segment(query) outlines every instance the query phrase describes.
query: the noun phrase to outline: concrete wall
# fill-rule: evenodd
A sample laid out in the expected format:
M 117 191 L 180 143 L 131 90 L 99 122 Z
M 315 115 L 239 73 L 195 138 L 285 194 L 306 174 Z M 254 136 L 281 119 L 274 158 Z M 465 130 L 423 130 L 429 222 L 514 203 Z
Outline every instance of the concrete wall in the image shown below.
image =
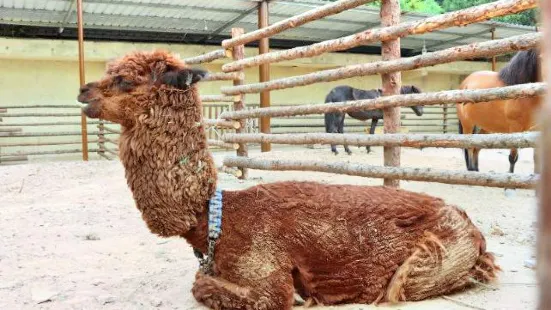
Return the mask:
M 52 105 L 61 104 L 74 105 L 75 109 L 9 109 L 7 114 L 32 113 L 79 113 L 78 104 L 75 100 L 79 86 L 77 45 L 75 41 L 15 39 L 0 38 L 0 73 L 0 108 L 21 105 Z M 90 81 L 101 78 L 106 62 L 133 50 L 150 50 L 156 48 L 166 49 L 180 54 L 182 58 L 195 56 L 217 48 L 212 46 L 177 45 L 171 44 L 139 44 L 115 42 L 85 42 L 86 80 Z M 426 91 L 432 91 L 454 89 L 459 85 L 461 76 L 477 70 L 490 70 L 490 64 L 478 62 L 460 62 L 452 64 L 441 65 L 421 70 L 404 72 L 402 78 L 404 84 L 414 84 Z M 289 61 L 272 65 L 271 72 L 272 79 L 304 74 L 345 65 L 363 63 L 379 60 L 380 56 L 339 53 L 331 53 L 319 57 Z M 379 88 L 381 84 L 380 76 L 369 76 L 284 90 L 272 91 L 271 96 L 273 105 L 288 104 L 323 103 L 325 96 L 332 87 L 344 84 L 360 88 Z M 54 147 L 1 147 L 1 144 L 18 142 L 79 141 L 79 135 L 58 137 L 0 138 L 0 154 L 13 153 L 21 151 L 37 151 L 81 148 L 78 144 Z M 58 121 L 79 122 L 80 116 L 72 117 L 3 117 L 2 126 L 18 123 L 54 122 Z M 51 131 L 78 132 L 81 126 L 76 125 L 26 127 L 23 132 L 44 132 Z M 202 84 L 200 90 L 202 94 L 220 94 L 219 88 L 232 82 L 213 82 Z M 246 69 L 246 83 L 258 82 L 258 68 Z M 219 60 L 202 67 L 219 73 L 221 65 L 228 60 Z M 259 104 L 259 95 L 246 95 L 246 104 Z M 256 49 L 246 48 L 246 56 L 256 55 Z M 274 119 L 272 124 L 282 124 L 293 120 Z M 307 122 L 322 124 L 321 117 Z M 408 111 L 404 111 L 408 120 L 415 117 Z M 89 132 L 97 131 L 96 125 L 89 125 Z M 427 111 L 441 111 L 441 108 L 427 108 Z M 436 116 L 427 114 L 424 118 L 433 118 Z M 90 144 L 90 148 L 96 148 L 95 144 Z M 353 124 L 355 120 L 349 120 L 348 123 Z M 323 131 L 318 128 L 313 131 Z

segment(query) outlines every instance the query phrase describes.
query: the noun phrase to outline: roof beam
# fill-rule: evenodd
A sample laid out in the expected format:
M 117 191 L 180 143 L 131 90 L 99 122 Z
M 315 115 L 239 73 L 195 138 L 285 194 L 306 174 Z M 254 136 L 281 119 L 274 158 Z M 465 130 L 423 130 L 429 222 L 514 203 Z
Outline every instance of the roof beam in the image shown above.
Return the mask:
M 65 27 L 70 17 L 75 9 L 75 7 L 77 0 L 72 0 L 70 3 L 65 15 L 61 23 L 60 22 L 59 33 L 61 33 L 64 31 L 64 27 Z
M 202 42 L 210 39 L 217 35 L 225 29 L 233 25 L 237 22 L 241 20 L 256 10 L 256 5 L 254 5 L 254 6 L 247 10 L 239 14 L 238 16 L 219 27 L 206 36 L 195 42 Z
M 137 7 L 165 8 L 172 9 L 191 9 L 223 13 L 233 13 L 238 14 L 246 12 L 247 10 L 243 11 L 238 9 L 225 9 L 209 7 L 201 7 L 183 4 L 152 3 L 135 2 L 131 2 L 120 0 L 86 0 L 86 3 L 93 4 L 102 4 L 121 5 Z M 354 24 L 363 25 L 363 22 L 359 22 L 340 19 L 334 18 L 330 18 L 330 22 L 336 22 L 348 24 Z M 287 14 L 270 14 L 274 17 L 288 18 L 292 16 Z

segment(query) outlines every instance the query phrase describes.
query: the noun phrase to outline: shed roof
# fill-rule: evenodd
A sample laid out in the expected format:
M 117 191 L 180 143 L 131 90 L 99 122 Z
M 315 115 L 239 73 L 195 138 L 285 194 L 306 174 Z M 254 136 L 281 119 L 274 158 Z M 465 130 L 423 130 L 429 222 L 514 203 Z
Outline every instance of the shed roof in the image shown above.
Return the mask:
M 122 39 L 140 41 L 151 37 L 161 41 L 174 41 L 174 37 L 184 43 L 215 44 L 227 37 L 232 27 L 243 27 L 247 32 L 257 29 L 257 1 L 247 0 L 84 0 L 83 8 L 84 16 L 84 25 L 87 37 L 117 40 Z M 76 0 L 0 0 L 0 23 L 5 29 L 16 26 L 31 27 L 28 29 L 42 29 L 43 34 L 51 33 L 54 28 L 59 34 L 68 29 L 73 33 L 76 26 Z M 272 38 L 277 41 L 290 42 L 286 45 L 297 46 L 350 35 L 366 29 L 380 27 L 379 9 L 364 5 L 281 33 Z M 402 48 L 414 53 L 420 52 L 424 44 L 428 50 L 441 49 L 491 39 L 491 29 L 495 29 L 495 38 L 504 38 L 535 31 L 535 27 L 508 24 L 489 21 L 462 27 L 454 27 L 425 34 L 411 36 L 401 39 Z M 328 3 L 320 0 L 271 0 L 270 5 L 270 22 L 273 23 Z M 429 15 L 411 12 L 402 13 L 401 21 L 412 21 L 422 19 Z M 2 31 L 3 35 L 18 35 L 18 33 Z M 378 47 L 381 43 L 375 43 L 370 46 Z

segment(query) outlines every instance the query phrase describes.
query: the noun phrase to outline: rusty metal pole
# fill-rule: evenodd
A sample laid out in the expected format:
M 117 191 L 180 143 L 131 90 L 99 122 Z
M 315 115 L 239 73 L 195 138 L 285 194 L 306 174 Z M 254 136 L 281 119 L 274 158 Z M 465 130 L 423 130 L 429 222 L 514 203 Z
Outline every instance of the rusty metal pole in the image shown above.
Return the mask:
M 537 271 L 539 283 L 539 304 L 538 309 L 543 310 L 551 310 L 551 192 L 549 189 L 551 186 L 551 96 L 548 91 L 546 97 L 546 101 L 540 114 L 540 119 L 542 122 L 542 130 L 541 146 L 539 149 L 539 153 L 541 160 L 541 175 L 538 193 L 539 195 L 538 238 Z M 543 46 L 543 58 L 541 69 L 544 77 L 548 84 L 551 80 L 551 44 L 550 40 L 542 40 Z M 544 0 L 540 0 L 541 7 L 544 36 L 548 38 L 551 36 L 551 2 Z
M 80 86 L 84 86 L 85 82 L 84 54 L 83 38 L 84 36 L 83 29 L 83 17 L 82 0 L 77 0 L 77 16 L 78 38 L 79 66 L 79 76 Z M 81 125 L 82 147 L 82 157 L 84 161 L 88 161 L 88 148 L 87 125 L 87 119 L 85 114 L 81 111 Z
M 492 62 L 492 71 L 496 71 L 496 58 L 494 55 L 491 60 Z M 492 28 L 491 31 L 491 40 L 495 40 L 495 28 Z
M 269 26 L 269 5 L 267 0 L 264 0 L 258 3 L 258 30 Z M 266 63 L 259 66 L 259 82 L 265 82 L 270 80 L 270 64 Z M 260 92 L 260 108 L 271 107 L 270 96 L 270 90 Z M 260 133 L 271 133 L 270 122 L 270 117 L 261 117 L 259 121 L 260 123 Z M 259 54 L 269 53 L 269 38 L 267 37 L 259 40 Z M 271 151 L 271 144 L 267 142 L 261 142 L 261 152 L 267 152 Z
M 400 0 L 383 0 L 381 7 L 381 26 L 386 27 L 399 24 L 400 14 Z M 381 75 L 382 79 L 383 94 L 384 96 L 400 94 L 401 80 L 401 71 Z M 395 133 L 399 132 L 400 124 L 400 107 L 388 108 L 383 110 L 384 114 L 384 133 Z M 386 61 L 400 58 L 400 38 L 382 42 L 382 59 Z M 400 147 L 384 147 L 384 165 L 391 167 L 400 167 Z M 399 187 L 399 180 L 384 178 L 384 186 Z

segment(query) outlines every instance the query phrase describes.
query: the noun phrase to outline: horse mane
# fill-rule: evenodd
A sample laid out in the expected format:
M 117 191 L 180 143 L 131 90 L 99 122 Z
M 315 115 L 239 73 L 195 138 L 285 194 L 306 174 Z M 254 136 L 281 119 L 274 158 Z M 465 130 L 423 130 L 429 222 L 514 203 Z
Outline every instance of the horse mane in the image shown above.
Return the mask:
M 499 71 L 499 78 L 507 85 L 513 85 L 537 82 L 539 79 L 539 52 L 534 48 L 529 50 L 517 52 L 507 65 Z

